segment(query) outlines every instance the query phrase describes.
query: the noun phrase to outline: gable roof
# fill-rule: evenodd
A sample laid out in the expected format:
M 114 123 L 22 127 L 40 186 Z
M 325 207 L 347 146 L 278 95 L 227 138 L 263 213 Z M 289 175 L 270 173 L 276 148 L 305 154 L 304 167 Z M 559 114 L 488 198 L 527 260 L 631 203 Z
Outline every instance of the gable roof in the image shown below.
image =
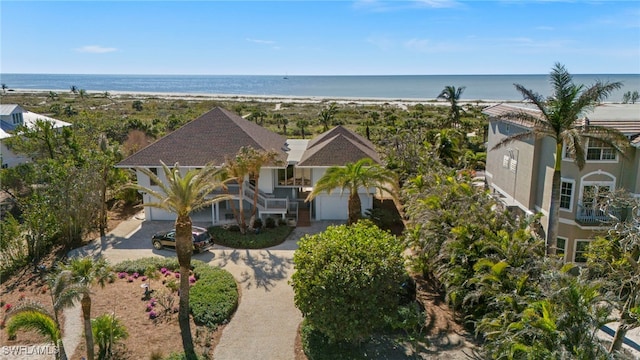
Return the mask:
M 52 127 L 56 129 L 68 126 L 71 126 L 71 124 L 60 120 L 39 114 L 28 111 L 26 111 L 18 105 L 11 105 L 14 109 L 18 108 L 22 114 L 23 120 L 23 124 L 28 128 L 33 129 L 35 125 L 38 120 L 45 121 L 51 123 Z M 18 126 L 18 124 L 14 124 L 3 121 L 0 120 L 0 139 L 11 137 Z
M 285 149 L 286 138 L 264 128 L 220 107 L 217 107 L 195 119 L 125 159 L 116 165 L 118 167 L 159 166 L 161 161 L 170 166 L 178 162 L 181 166 L 192 167 L 200 167 L 210 163 L 220 166 L 224 163 L 225 157 L 235 155 L 242 146 L 250 146 L 255 149 L 264 151 L 275 150 L 281 154 L 280 160 L 285 161 L 286 157 Z
M 19 105 L 15 104 L 0 104 L 0 116 L 4 116 L 12 114 L 15 110 L 19 110 L 16 112 L 24 112 L 24 108 L 23 110 Z
M 343 166 L 348 163 L 352 163 L 364 158 L 370 158 L 377 163 L 381 163 L 380 159 L 372 143 L 354 132 L 342 126 L 338 126 L 322 134 L 310 141 L 297 166 Z

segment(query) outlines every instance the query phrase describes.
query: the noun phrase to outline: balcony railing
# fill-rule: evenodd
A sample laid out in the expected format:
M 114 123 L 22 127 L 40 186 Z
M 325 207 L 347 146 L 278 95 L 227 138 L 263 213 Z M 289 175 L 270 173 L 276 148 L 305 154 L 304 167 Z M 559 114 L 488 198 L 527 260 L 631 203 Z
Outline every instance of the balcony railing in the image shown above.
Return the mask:
M 612 221 L 614 217 L 619 219 L 622 212 L 618 209 L 614 209 L 610 208 L 604 210 L 594 205 L 586 206 L 582 204 L 578 204 L 576 215 L 576 222 L 585 225 L 598 226 Z

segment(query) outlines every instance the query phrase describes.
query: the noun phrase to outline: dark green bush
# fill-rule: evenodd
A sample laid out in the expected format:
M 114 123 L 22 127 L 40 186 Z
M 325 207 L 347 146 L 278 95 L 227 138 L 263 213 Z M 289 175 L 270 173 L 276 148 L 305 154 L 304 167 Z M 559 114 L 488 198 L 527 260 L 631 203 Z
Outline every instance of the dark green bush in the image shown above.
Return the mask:
M 344 341 L 334 342 L 330 341 L 328 337 L 314 327 L 306 319 L 301 323 L 300 331 L 301 341 L 305 354 L 309 360 L 345 360 L 366 359 L 367 357 L 360 346 L 356 346 L 349 342 L 342 342 Z
M 212 267 L 203 263 L 196 263 L 194 266 L 194 274 L 198 280 L 191 288 L 190 293 L 190 302 L 191 312 L 197 325 L 204 325 L 211 328 L 215 328 L 219 325 L 228 322 L 236 309 L 238 304 L 238 291 L 236 282 L 232 275 L 227 271 L 217 267 Z
M 303 238 L 294 254 L 295 272 L 291 278 L 295 294 L 294 302 L 310 324 L 334 342 L 345 341 L 357 343 L 386 326 L 385 315 L 396 312 L 400 302 L 403 282 L 406 278 L 403 254 L 404 246 L 390 233 L 382 230 L 369 221 L 364 220 L 355 224 L 329 227 L 325 232 Z
M 256 249 L 272 247 L 283 242 L 291 232 L 293 228 L 287 227 L 276 227 L 271 229 L 267 228 L 262 229 L 257 233 L 254 231 L 248 231 L 244 234 L 237 232 L 218 226 L 208 227 L 208 230 L 212 235 L 216 244 L 222 245 L 228 247 L 242 249 Z
M 271 229 L 271 228 L 275 228 L 276 224 L 275 219 L 271 217 L 267 217 L 265 221 L 265 227 Z
M 281 219 L 278 219 L 278 226 L 286 226 L 287 224 L 287 220 L 283 218 L 279 218 Z
M 258 229 L 262 228 L 263 224 L 262 219 L 258 218 L 257 217 L 254 221 L 253 227 L 254 229 Z

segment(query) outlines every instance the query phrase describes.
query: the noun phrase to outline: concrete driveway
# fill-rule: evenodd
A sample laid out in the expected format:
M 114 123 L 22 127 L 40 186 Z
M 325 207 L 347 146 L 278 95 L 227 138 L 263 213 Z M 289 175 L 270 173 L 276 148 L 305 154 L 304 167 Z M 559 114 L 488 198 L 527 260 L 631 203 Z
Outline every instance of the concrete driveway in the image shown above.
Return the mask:
M 327 226 L 341 223 L 337 222 L 314 222 L 311 227 L 296 228 L 284 243 L 268 249 L 252 250 L 242 250 L 226 248 L 218 245 L 205 252 L 193 255 L 193 259 L 200 260 L 225 269 L 233 275 L 238 283 L 241 295 L 239 306 L 230 323 L 225 327 L 221 339 L 214 352 L 214 357 L 219 360 L 268 359 L 291 360 L 295 359 L 294 346 L 298 326 L 303 318 L 293 302 L 293 289 L 288 283 L 293 272 L 293 254 L 297 246 L 297 242 L 302 236 L 323 231 Z M 155 232 L 172 228 L 174 223 L 170 221 L 144 221 L 142 213 L 122 223 L 104 238 L 95 240 L 87 246 L 71 251 L 68 256 L 94 256 L 101 255 L 111 263 L 154 256 L 163 257 L 176 257 L 175 251 L 169 249 L 157 250 L 153 249 L 150 238 Z M 65 329 L 66 337 L 78 330 L 81 334 L 82 329 Z M 194 223 L 194 225 L 206 227 L 207 224 Z

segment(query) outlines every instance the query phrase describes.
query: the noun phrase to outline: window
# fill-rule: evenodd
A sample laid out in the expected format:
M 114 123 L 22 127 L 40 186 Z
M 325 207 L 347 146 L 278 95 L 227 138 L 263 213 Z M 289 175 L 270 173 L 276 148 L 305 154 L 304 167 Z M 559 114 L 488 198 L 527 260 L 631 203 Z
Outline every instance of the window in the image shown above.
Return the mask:
M 560 208 L 565 210 L 572 211 L 574 181 L 563 180 L 561 181 L 560 198 Z
M 591 139 L 588 142 L 586 156 L 586 160 L 596 161 L 611 160 L 616 160 L 617 156 L 615 149 L 612 147 L 599 140 Z
M 156 168 L 150 168 L 151 173 L 152 173 L 157 176 L 158 176 L 158 169 Z M 159 184 L 151 178 L 150 179 L 150 185 L 153 186 L 158 186 Z
M 590 243 L 590 240 L 576 240 L 576 244 L 574 258 L 574 262 L 579 263 L 585 263 L 587 262 L 587 258 L 585 256 L 586 251 Z
M 13 113 L 12 116 L 12 121 L 14 125 L 22 124 L 23 122 L 23 120 L 22 113 Z
M 286 170 L 284 169 L 278 169 L 278 184 L 282 186 L 311 186 L 311 169 L 307 168 L 299 168 L 289 165 Z
M 566 245 L 567 239 L 558 237 L 557 240 L 556 254 L 558 255 L 562 255 L 563 259 L 566 252 Z

